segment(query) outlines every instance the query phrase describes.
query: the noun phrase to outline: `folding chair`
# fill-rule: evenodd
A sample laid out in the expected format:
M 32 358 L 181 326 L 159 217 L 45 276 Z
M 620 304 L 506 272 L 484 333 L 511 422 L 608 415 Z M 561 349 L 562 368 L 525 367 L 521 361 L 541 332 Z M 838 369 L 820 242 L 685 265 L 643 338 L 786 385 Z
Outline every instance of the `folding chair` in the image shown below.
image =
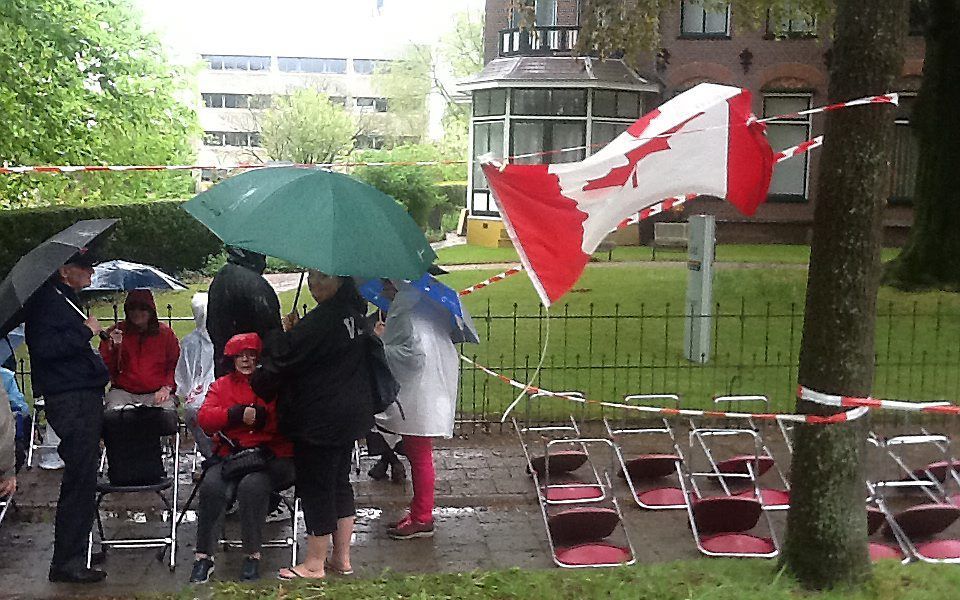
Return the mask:
M 711 477 L 720 484 L 726 495 L 732 495 L 728 482 L 737 482 L 747 485 L 748 489 L 738 493 L 744 497 L 753 497 L 752 483 L 756 484 L 765 510 L 785 510 L 789 508 L 789 487 L 786 478 L 769 449 L 759 429 L 752 418 L 743 420 L 746 426 L 728 426 L 721 428 L 701 429 L 691 418 L 690 425 L 691 446 L 696 441 L 709 464 L 710 473 L 696 473 L 697 476 Z M 717 461 L 707 439 L 722 437 L 728 439 L 737 438 L 752 441 L 752 449 L 745 446 L 743 452 Z M 763 412 L 769 412 L 769 398 L 761 395 L 746 395 L 744 396 L 719 396 L 714 399 L 714 405 L 729 408 L 732 403 L 738 410 L 742 404 L 761 404 Z M 759 479 L 770 470 L 777 475 L 779 485 L 775 487 L 761 485 Z
M 174 432 L 161 437 L 166 438 L 173 438 L 169 443 L 172 450 L 173 475 L 168 472 L 158 482 L 141 485 L 116 485 L 107 480 L 102 480 L 97 483 L 96 522 L 101 549 L 106 552 L 108 548 L 129 549 L 160 548 L 155 557 L 161 562 L 169 549 L 168 569 L 174 572 L 176 565 L 177 529 L 182 517 L 178 509 L 180 454 L 180 444 L 179 427 Z M 128 538 L 108 538 L 105 532 L 100 508 L 104 498 L 111 494 L 130 494 L 132 493 L 154 493 L 160 498 L 165 510 L 164 519 L 167 529 L 162 537 Z M 93 549 L 93 530 L 88 537 L 87 567 L 90 568 Z M 169 498 L 164 494 L 169 492 Z
M 522 426 L 514 416 L 512 421 L 526 459 L 528 471 L 536 480 L 545 482 L 542 493 L 547 504 L 556 504 L 605 501 L 608 488 L 604 486 L 599 473 L 590 459 L 586 444 L 580 441 L 583 437 L 578 423 L 572 413 L 565 419 L 557 419 L 545 424 L 533 426 Z M 527 398 L 527 422 L 529 422 L 529 408 L 532 403 L 539 404 L 547 399 L 566 402 L 548 394 L 534 393 Z M 583 399 L 582 392 L 560 392 L 559 395 L 575 399 Z M 543 454 L 532 454 L 530 447 L 536 442 L 543 447 Z M 574 473 L 586 465 L 589 474 L 588 478 L 579 477 Z M 555 448 L 548 456 L 549 447 Z
M 8 511 L 11 507 L 15 506 L 14 497 L 16 493 L 14 492 L 4 498 L 0 498 L 0 525 L 2 525 L 4 519 Z
M 43 397 L 35 397 L 33 407 L 28 449 L 25 464 L 24 466 L 29 469 L 33 466 L 33 459 L 35 451 L 41 449 L 56 449 L 57 445 L 44 443 L 46 429 L 50 426 L 47 424 L 43 426 L 43 432 L 40 431 L 41 426 L 39 422 L 40 413 L 44 412 L 45 406 Z
M 604 416 L 603 420 L 620 466 L 619 474 L 624 477 L 631 491 L 632 496 L 641 508 L 649 510 L 682 509 L 687 506 L 679 482 L 681 476 L 680 465 L 683 461 L 683 456 L 667 418 L 659 417 L 660 426 L 627 427 L 627 409 L 623 409 L 623 416 L 617 425 L 612 424 L 610 418 Z M 650 406 L 679 408 L 680 398 L 675 394 L 633 394 L 624 396 L 623 403 Z M 666 436 L 669 446 L 652 453 L 633 454 L 628 460 L 625 456 L 623 447 L 632 440 L 658 438 L 662 440 Z M 676 486 L 658 486 L 640 490 L 642 482 L 657 482 L 668 476 L 677 476 Z M 654 425 L 653 419 L 642 419 L 641 425 Z

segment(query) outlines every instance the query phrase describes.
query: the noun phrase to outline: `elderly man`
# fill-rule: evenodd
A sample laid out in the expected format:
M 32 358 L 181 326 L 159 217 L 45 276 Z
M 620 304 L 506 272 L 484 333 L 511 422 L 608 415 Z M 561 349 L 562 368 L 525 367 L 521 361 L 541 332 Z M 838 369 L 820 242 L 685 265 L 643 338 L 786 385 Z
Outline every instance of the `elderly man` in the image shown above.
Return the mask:
M 90 285 L 94 261 L 87 251 L 72 256 L 25 304 L 25 336 L 30 356 L 34 395 L 44 396 L 47 419 L 60 438 L 59 453 L 65 463 L 55 521 L 55 544 L 48 578 L 54 582 L 93 583 L 105 579 L 106 572 L 86 567 L 87 537 L 95 515 L 95 500 L 103 411 L 104 388 L 109 379 L 109 373 L 101 357 L 91 346 L 91 338 L 102 331 L 98 319 L 81 317 L 69 303 L 78 304 L 77 292 Z

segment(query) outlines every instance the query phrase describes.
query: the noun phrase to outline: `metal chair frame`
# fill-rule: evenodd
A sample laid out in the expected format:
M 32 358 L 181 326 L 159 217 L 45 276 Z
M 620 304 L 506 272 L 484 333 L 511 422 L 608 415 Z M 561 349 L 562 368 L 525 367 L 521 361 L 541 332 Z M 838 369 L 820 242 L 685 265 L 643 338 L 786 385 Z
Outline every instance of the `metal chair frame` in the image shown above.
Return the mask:
M 265 548 L 285 548 L 289 547 L 291 550 L 291 567 L 296 566 L 298 555 L 299 524 L 302 513 L 300 498 L 295 497 L 291 500 L 288 496 L 280 494 L 282 503 L 286 506 L 290 513 L 290 521 L 291 533 L 287 537 L 263 541 L 260 547 Z M 226 551 L 232 548 L 239 548 L 243 545 L 242 540 L 232 539 L 226 539 L 225 537 L 218 541 L 222 549 Z M 224 530 L 226 527 L 226 520 L 224 523 Z M 195 485 L 199 486 L 199 482 Z
M 612 425 L 608 417 L 604 415 L 603 420 L 609 437 L 613 443 L 613 449 L 632 495 L 639 507 L 648 510 L 672 510 L 685 508 L 687 504 L 651 505 L 645 503 L 641 500 L 635 483 L 627 467 L 627 463 L 620 442 L 624 436 L 667 436 L 676 456 L 680 457 L 680 463 L 683 459 L 683 454 L 678 444 L 672 427 L 665 417 L 660 418 L 663 427 L 618 428 Z M 668 404 L 675 408 L 679 408 L 680 398 L 678 394 L 629 394 L 624 396 L 623 403 L 627 404 L 637 401 L 646 405 L 663 406 Z M 679 484 L 680 470 L 676 469 Z

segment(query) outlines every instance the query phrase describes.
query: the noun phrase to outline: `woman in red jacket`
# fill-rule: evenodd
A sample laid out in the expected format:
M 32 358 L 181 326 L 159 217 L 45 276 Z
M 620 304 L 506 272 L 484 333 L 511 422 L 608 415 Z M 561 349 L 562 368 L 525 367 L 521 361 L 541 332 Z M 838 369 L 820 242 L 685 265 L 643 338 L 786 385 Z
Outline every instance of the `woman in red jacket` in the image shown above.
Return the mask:
M 265 469 L 248 474 L 239 479 L 225 480 L 222 475 L 222 462 L 206 469 L 199 492 L 198 525 L 195 561 L 190 579 L 191 583 L 205 583 L 214 569 L 214 551 L 223 526 L 224 514 L 232 499 L 236 498 L 241 521 L 243 545 L 246 556 L 242 569 L 242 580 L 259 579 L 259 563 L 262 540 L 262 527 L 268 513 L 270 494 L 291 487 L 294 481 L 293 444 L 277 432 L 276 402 L 267 403 L 253 392 L 249 380 L 255 369 L 262 350 L 262 342 L 256 332 L 234 335 L 225 346 L 224 357 L 232 360 L 233 371 L 213 382 L 198 415 L 198 425 L 215 440 L 217 456 L 224 457 L 242 448 L 266 447 L 273 456 Z
M 100 342 L 99 351 L 110 372 L 111 388 L 105 398 L 106 408 L 115 408 L 130 404 L 156 405 L 169 409 L 175 408 L 175 389 L 174 374 L 180 351 L 178 339 L 170 327 L 159 322 L 153 294 L 148 289 L 136 289 L 129 292 L 124 304 L 125 319 L 108 329 L 109 338 Z

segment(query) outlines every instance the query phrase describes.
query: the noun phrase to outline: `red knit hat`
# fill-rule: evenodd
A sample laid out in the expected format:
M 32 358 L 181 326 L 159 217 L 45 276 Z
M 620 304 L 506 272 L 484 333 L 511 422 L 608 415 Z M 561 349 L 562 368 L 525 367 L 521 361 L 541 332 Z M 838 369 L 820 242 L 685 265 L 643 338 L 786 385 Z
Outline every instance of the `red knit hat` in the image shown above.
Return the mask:
M 224 352 L 224 356 L 229 357 L 237 356 L 246 350 L 254 350 L 259 355 L 262 351 L 262 342 L 260 336 L 256 333 L 245 333 L 235 335 L 229 339 L 225 346 Z

